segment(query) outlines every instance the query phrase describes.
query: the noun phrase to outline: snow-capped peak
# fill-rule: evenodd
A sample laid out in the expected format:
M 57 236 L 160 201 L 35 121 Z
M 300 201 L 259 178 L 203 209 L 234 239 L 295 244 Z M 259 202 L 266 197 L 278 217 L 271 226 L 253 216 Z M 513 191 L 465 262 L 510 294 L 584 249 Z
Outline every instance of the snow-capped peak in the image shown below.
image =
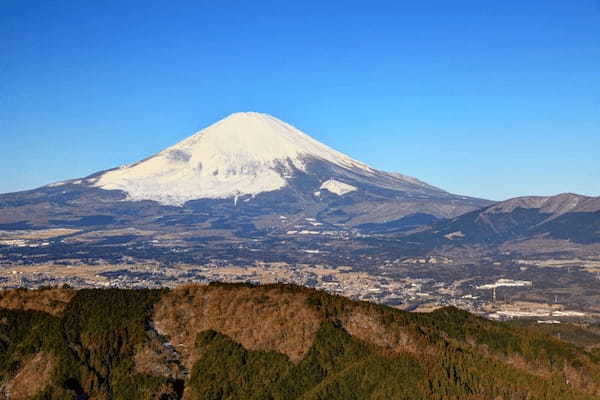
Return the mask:
M 155 200 L 164 204 L 179 205 L 193 199 L 206 198 L 227 198 L 247 194 L 253 195 L 282 188 L 297 169 L 305 172 L 307 159 L 320 159 L 347 169 L 358 170 L 364 173 L 375 173 L 372 168 L 328 147 L 288 124 L 270 115 L 252 112 L 235 113 L 148 159 L 103 174 L 94 185 L 106 189 L 117 189 L 127 192 L 129 200 Z
M 353 159 L 313 139 L 313 138 L 292 126 L 270 115 L 256 112 L 241 112 L 235 113 L 195 134 L 165 151 L 180 150 L 194 155 L 201 156 L 220 154 L 246 154 L 256 161 L 267 162 L 290 159 L 298 169 L 304 169 L 303 156 L 309 156 L 323 159 L 347 168 L 356 168 L 372 170 L 369 166 Z

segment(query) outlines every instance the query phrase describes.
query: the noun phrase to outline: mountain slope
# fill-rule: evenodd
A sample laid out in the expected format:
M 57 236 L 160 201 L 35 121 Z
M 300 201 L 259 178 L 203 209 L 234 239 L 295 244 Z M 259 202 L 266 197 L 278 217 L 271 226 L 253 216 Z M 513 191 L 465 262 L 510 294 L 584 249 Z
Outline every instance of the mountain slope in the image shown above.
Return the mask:
M 233 114 L 186 139 L 145 160 L 110 171 L 88 180 L 94 186 L 109 190 L 120 190 L 127 193 L 127 200 L 153 200 L 166 205 L 181 205 L 190 200 L 235 198 L 246 195 L 252 196 L 289 187 L 301 192 L 307 197 L 318 198 L 324 191 L 342 197 L 347 193 L 364 191 L 368 194 L 379 192 L 379 196 L 390 197 L 392 193 L 429 198 L 460 200 L 467 204 L 471 199 L 455 196 L 411 177 L 378 171 L 328 147 L 295 128 L 267 114 L 249 112 Z
M 407 240 L 418 240 L 431 246 L 454 246 L 479 245 L 498 246 L 509 243 L 537 238 L 542 239 L 567 240 L 581 245 L 600 243 L 600 197 L 590 197 L 573 194 L 561 194 L 548 197 L 535 196 L 510 199 L 479 210 L 473 211 L 452 219 L 441 221 L 433 225 L 431 229 L 409 236 Z
M 189 227 L 184 221 L 211 218 L 224 218 L 239 226 L 261 225 L 260 218 L 291 215 L 315 218 L 322 223 L 354 226 L 359 224 L 385 222 L 415 214 L 425 214 L 437 218 L 452 217 L 492 203 L 485 200 L 454 195 L 410 177 L 376 170 L 328 147 L 289 125 L 269 115 L 256 113 L 235 113 L 177 144 L 144 160 L 107 171 L 102 171 L 84 178 L 55 183 L 30 191 L 0 195 L 0 229 L 37 228 L 72 226 L 83 220 L 87 227 L 100 226 L 164 229 L 156 221 L 159 216 Z
M 240 195 L 251 195 L 281 189 L 297 171 L 306 172 L 310 159 L 325 161 L 342 168 L 370 175 L 376 171 L 318 142 L 295 128 L 269 115 L 256 113 L 236 113 L 214 124 L 179 143 L 145 160 L 101 175 L 93 185 L 109 190 L 114 189 L 126 191 L 130 200 L 155 200 L 164 204 L 181 205 L 186 201 L 203 198 L 228 198 Z
M 19 302 L 22 291 L 0 293 L 0 311 L 0 394 L 12 399 L 124 398 L 129 399 L 436 399 L 460 400 L 526 398 L 533 400 L 541 399 L 590 400 L 600 396 L 600 360 L 595 353 L 528 329 L 485 320 L 453 308 L 444 308 L 429 314 L 414 314 L 364 302 L 354 302 L 344 298 L 294 286 L 278 285 L 263 286 L 214 284 L 209 286 L 187 286 L 170 291 L 132 290 L 73 290 L 65 303 L 59 304 L 52 314 L 36 311 L 35 295 L 46 309 L 57 288 L 28 293 L 24 302 Z M 43 366 L 43 374 L 30 374 L 35 368 Z M 12 301 L 1 301 L 8 295 Z

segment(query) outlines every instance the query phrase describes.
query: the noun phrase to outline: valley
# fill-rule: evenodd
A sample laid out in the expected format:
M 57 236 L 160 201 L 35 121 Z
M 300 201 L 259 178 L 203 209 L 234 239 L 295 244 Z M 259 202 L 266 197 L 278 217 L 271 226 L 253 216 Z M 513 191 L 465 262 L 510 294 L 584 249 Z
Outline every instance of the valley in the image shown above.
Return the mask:
M 5 255 L 19 254 L 20 260 L 0 262 L 0 288 L 60 286 L 65 285 L 77 288 L 111 287 L 115 288 L 174 287 L 189 283 L 207 284 L 213 282 L 290 283 L 323 290 L 355 299 L 371 301 L 407 310 L 426 311 L 450 305 L 490 318 L 501 319 L 521 318 L 557 321 L 600 321 L 600 298 L 598 273 L 600 258 L 562 259 L 518 259 L 505 255 L 472 258 L 441 256 L 420 256 L 406 257 L 389 249 L 385 257 L 383 249 L 368 248 L 369 236 L 346 240 L 357 242 L 354 246 L 360 249 L 352 257 L 339 255 L 348 249 L 318 240 L 303 242 L 306 247 L 264 248 L 265 243 L 255 242 L 250 249 L 231 243 L 220 248 L 212 241 L 210 247 L 129 246 L 118 244 L 102 244 L 102 251 L 91 244 L 57 248 L 58 257 L 53 256 L 53 244 L 33 246 L 28 256 L 23 256 L 23 247 L 3 248 Z M 260 260 L 261 254 L 268 254 L 265 260 Z M 103 253 L 111 256 L 100 257 Z

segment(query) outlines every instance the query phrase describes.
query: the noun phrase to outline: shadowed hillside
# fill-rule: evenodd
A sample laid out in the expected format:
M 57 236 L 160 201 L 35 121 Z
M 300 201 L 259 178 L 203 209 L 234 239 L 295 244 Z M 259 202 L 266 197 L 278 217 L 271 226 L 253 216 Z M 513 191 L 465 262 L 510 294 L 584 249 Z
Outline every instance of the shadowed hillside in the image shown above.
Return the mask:
M 3 292 L 0 302 L 0 398 L 21 399 L 408 399 L 591 399 L 600 397 L 600 357 L 584 348 L 541 333 L 536 328 L 488 321 L 454 308 L 444 308 L 428 314 L 409 313 L 369 303 L 351 301 L 345 298 L 295 286 L 283 285 L 254 286 L 248 285 L 214 284 L 209 286 L 189 286 L 171 290 L 45 290 Z

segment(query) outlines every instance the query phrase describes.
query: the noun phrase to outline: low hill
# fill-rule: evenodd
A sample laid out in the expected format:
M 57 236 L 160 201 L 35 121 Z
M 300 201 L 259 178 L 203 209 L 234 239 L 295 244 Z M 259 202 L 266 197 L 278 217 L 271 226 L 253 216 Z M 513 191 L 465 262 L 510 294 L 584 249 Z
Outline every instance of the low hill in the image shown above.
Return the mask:
M 600 395 L 600 358 L 597 353 L 542 333 L 532 327 L 488 321 L 454 308 L 444 308 L 428 314 L 410 313 L 370 303 L 356 302 L 310 289 L 286 285 L 255 286 L 235 284 L 213 284 L 208 286 L 187 286 L 172 290 L 80 290 L 50 289 L 34 291 L 19 290 L 0 292 L 0 398 L 17 399 L 432 399 L 553 399 L 597 399 Z

